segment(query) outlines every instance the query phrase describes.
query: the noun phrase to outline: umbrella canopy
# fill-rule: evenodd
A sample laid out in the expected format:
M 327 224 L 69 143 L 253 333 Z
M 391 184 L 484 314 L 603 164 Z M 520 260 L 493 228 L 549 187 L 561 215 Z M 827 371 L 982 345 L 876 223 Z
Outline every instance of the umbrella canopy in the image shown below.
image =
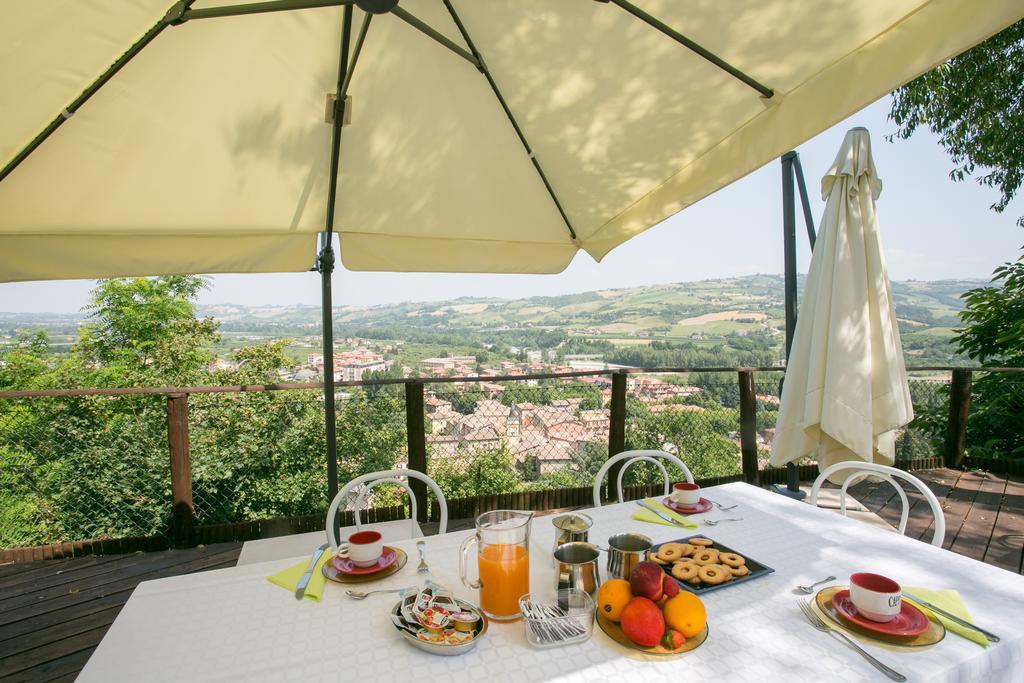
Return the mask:
M 874 167 L 868 131 L 860 127 L 848 131 L 832 166 L 822 180 L 822 195 L 827 203 L 806 279 L 804 298 L 789 357 L 770 462 L 776 466 L 815 454 L 821 470 L 839 461 L 854 460 L 892 464 L 896 431 L 914 418 L 895 311 L 880 238 L 875 203 L 883 186 Z
M 334 223 L 345 267 L 356 270 L 550 273 L 563 270 L 580 248 L 599 260 L 614 247 L 770 160 L 926 70 L 1024 16 L 1021 0 L 827 0 L 795 6 L 786 0 L 712 2 L 559 0 L 359 0 L 358 5 L 383 14 L 354 11 L 342 67 L 357 65 L 338 88 L 343 16 L 353 0 L 186 1 L 156 0 L 24 0 L 7 5 L 0 27 L 0 232 L 0 281 L 200 272 L 303 271 L 313 265 L 317 232 Z M 347 93 L 336 195 L 331 193 L 332 124 L 325 119 L 328 94 Z

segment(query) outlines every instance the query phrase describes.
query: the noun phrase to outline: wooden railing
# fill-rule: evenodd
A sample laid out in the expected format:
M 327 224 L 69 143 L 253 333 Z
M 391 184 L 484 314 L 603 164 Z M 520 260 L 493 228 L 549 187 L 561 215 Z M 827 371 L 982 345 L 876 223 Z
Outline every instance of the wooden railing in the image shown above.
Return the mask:
M 760 469 L 758 463 L 755 373 L 783 371 L 783 367 L 740 368 L 637 368 L 523 375 L 387 379 L 336 382 L 336 388 L 404 384 L 408 457 L 408 467 L 426 473 L 427 467 L 424 390 L 426 384 L 524 381 L 604 376 L 611 378 L 610 418 L 608 444 L 609 457 L 625 450 L 627 379 L 630 374 L 708 373 L 735 373 L 739 391 L 739 434 L 742 475 L 703 481 L 705 485 L 741 480 L 758 485 L 783 482 L 785 469 Z M 323 528 L 322 515 L 211 525 L 197 526 L 193 503 L 189 433 L 189 396 L 194 394 L 262 392 L 319 389 L 322 383 L 288 383 L 253 385 L 12 391 L 0 392 L 0 399 L 43 397 L 110 396 L 157 394 L 166 396 L 167 428 L 172 490 L 171 524 L 167 543 L 182 546 L 218 541 L 239 540 Z M 1024 368 L 980 368 L 920 367 L 907 370 L 951 372 L 949 414 L 942 458 L 928 458 L 900 464 L 908 470 L 941 466 L 965 467 L 965 444 L 973 371 L 1024 372 Z M 526 509 L 552 509 L 591 504 L 589 487 L 522 492 L 448 501 L 453 520 L 499 507 Z M 40 555 L 39 548 L 0 550 L 0 561 L 96 552 L 120 552 L 132 549 L 154 549 L 167 544 L 154 537 L 132 539 L 85 541 L 48 546 Z M 416 480 L 411 484 L 419 502 L 421 521 L 425 520 L 428 508 L 424 485 Z M 369 520 L 395 519 L 404 514 L 400 507 L 370 511 Z M 814 465 L 799 467 L 800 480 L 814 479 L 818 469 Z M 633 493 L 653 493 L 653 489 L 638 486 Z M 616 473 L 612 472 L 607 480 L 614 481 Z

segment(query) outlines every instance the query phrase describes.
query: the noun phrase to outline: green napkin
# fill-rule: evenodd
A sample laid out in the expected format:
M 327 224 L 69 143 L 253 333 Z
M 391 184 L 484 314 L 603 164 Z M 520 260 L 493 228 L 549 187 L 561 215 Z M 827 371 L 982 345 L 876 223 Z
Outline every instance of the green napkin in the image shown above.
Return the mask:
M 677 520 L 685 527 L 691 529 L 697 529 L 698 526 L 688 521 L 686 517 L 673 511 L 662 504 L 659 499 L 649 498 L 644 501 L 653 507 L 666 514 L 670 517 Z M 635 520 L 646 522 L 661 524 L 668 526 L 677 526 L 666 521 L 655 514 L 651 511 L 643 507 L 638 506 L 632 517 Z
M 267 577 L 268 581 L 285 589 L 294 594 L 300 579 L 305 572 L 309 564 L 309 557 L 298 563 Z M 326 579 L 322 571 L 322 566 L 334 556 L 331 550 L 327 549 L 320 558 L 313 570 L 311 577 L 304 593 L 304 597 L 316 601 L 320 601 Z
M 933 590 L 925 588 L 907 586 L 907 591 L 968 622 L 973 623 L 970 616 L 957 591 L 949 589 L 941 590 Z M 963 637 L 984 647 L 988 647 L 990 643 L 982 634 L 967 628 L 947 618 L 932 612 L 925 607 L 909 599 L 909 601 L 924 612 L 927 616 L 940 622 L 949 630 Z

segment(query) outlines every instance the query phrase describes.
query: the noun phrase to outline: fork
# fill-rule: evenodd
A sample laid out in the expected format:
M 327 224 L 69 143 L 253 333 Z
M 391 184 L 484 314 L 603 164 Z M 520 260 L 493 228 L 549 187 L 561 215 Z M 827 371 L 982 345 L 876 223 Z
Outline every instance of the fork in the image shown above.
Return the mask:
M 731 510 L 738 506 L 738 504 L 734 504 L 729 506 L 724 506 L 718 502 L 713 500 L 709 501 L 720 510 L 724 512 Z
M 744 518 L 721 518 L 723 519 L 711 520 L 703 520 L 703 523 L 709 526 L 714 526 L 720 523 L 725 522 L 742 521 Z
M 424 558 L 425 548 L 425 541 L 418 541 L 416 545 L 419 554 L 420 560 L 419 564 L 417 568 L 417 573 L 422 575 L 429 574 L 429 568 Z
M 808 601 L 798 600 L 797 603 L 803 613 L 812 626 L 818 630 L 840 638 L 844 641 L 877 669 L 891 679 L 897 681 L 907 681 L 905 676 L 881 662 L 862 648 L 855 642 L 843 633 L 828 626 L 814 611 Z

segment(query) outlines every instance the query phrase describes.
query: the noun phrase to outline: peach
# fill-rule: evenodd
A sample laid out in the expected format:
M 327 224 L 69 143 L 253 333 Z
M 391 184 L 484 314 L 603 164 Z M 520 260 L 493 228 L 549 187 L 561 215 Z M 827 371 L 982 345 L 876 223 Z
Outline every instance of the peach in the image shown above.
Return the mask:
M 663 596 L 663 579 L 665 575 L 660 565 L 649 561 L 641 561 L 635 565 L 631 571 L 629 580 L 632 594 L 636 596 L 644 597 L 654 602 L 658 601 Z
M 661 611 L 653 601 L 644 597 L 633 597 L 622 611 L 620 623 L 623 632 L 632 642 L 644 647 L 653 647 L 659 644 L 665 631 L 665 621 Z

